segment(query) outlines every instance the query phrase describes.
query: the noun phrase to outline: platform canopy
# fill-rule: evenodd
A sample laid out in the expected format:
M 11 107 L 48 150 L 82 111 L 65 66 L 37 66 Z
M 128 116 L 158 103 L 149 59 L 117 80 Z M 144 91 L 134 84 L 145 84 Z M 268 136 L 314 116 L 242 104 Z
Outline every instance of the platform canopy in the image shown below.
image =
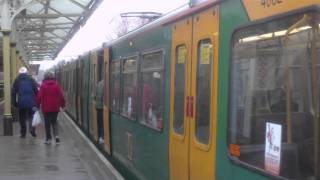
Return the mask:
M 25 61 L 33 61 L 54 60 L 60 51 L 84 23 L 101 2 L 103 0 L 17 0 L 15 1 L 11 1 L 10 7 L 16 9 L 18 13 L 14 18 L 12 25 L 12 31 L 11 35 L 13 40 L 17 43 L 17 47 Z

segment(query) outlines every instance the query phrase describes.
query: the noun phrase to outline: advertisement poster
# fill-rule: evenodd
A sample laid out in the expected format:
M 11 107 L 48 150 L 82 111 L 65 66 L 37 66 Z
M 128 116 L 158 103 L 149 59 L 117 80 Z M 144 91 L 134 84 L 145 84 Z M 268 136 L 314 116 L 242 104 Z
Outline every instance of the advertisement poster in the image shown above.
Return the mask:
M 270 172 L 276 175 L 279 175 L 280 171 L 281 155 L 281 141 L 282 127 L 281 125 L 267 122 L 266 125 L 265 147 L 265 170 Z

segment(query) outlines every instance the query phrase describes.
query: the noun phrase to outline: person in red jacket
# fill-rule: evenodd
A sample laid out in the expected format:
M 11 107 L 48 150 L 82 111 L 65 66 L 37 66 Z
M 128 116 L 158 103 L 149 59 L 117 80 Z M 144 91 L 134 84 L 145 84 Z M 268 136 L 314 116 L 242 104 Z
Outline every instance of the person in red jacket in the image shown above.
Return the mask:
M 51 144 L 51 138 L 52 140 L 51 131 L 51 126 L 52 128 L 54 137 L 55 137 L 56 144 L 60 144 L 60 140 L 58 135 L 57 118 L 58 113 L 60 109 L 65 107 L 65 99 L 62 91 L 52 72 L 47 72 L 45 75 L 36 99 L 38 106 L 41 106 L 41 109 L 44 115 L 45 123 L 46 139 L 45 144 Z

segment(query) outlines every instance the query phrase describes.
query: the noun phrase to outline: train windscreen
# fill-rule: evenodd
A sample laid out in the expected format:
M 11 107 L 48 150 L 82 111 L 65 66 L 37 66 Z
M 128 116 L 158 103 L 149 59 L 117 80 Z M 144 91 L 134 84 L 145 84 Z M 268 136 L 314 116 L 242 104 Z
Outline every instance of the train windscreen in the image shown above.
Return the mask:
M 320 79 L 320 34 L 319 30 L 320 18 L 318 12 L 310 12 L 261 23 L 237 30 L 233 35 L 232 43 L 231 70 L 229 97 L 229 127 L 228 138 L 230 150 L 230 154 L 234 160 L 242 164 L 274 176 L 292 179 L 320 179 L 320 160 L 319 109 Z

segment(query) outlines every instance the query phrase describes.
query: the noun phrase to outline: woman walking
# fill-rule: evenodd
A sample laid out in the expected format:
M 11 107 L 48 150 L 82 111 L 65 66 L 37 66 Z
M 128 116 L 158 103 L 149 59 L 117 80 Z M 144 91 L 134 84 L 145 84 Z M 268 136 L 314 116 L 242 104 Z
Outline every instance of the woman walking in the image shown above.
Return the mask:
M 45 144 L 51 144 L 52 137 L 51 134 L 51 127 L 52 129 L 56 144 L 60 144 L 60 139 L 58 133 L 57 120 L 57 116 L 60 109 L 60 108 L 64 108 L 65 104 L 65 101 L 63 93 L 61 89 L 52 72 L 48 72 L 46 73 L 45 74 L 44 79 L 41 85 L 39 92 L 37 96 L 37 102 L 38 106 L 41 106 L 41 109 L 44 115 L 45 124 L 46 138 Z

